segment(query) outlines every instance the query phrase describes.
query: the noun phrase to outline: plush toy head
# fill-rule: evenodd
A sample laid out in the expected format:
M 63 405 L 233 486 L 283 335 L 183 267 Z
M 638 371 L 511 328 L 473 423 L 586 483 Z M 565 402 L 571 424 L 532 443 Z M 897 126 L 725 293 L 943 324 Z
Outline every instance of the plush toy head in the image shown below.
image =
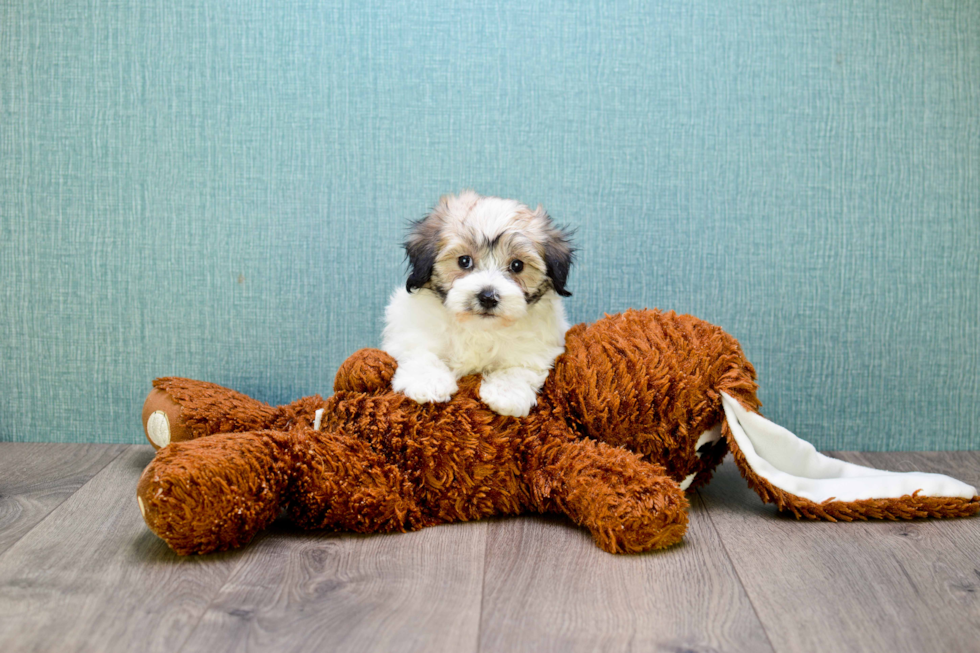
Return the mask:
M 414 529 L 436 524 L 532 511 L 560 513 L 589 530 L 600 547 L 611 552 L 634 552 L 669 546 L 684 536 L 687 503 L 683 490 L 703 484 L 729 448 L 745 477 L 762 498 L 803 517 L 832 519 L 901 518 L 976 514 L 980 505 L 974 489 L 948 477 L 932 474 L 895 474 L 835 461 L 759 415 L 754 371 L 735 340 L 718 328 L 692 317 L 649 310 L 627 312 L 569 330 L 565 347 L 529 416 L 521 418 L 499 416 L 479 401 L 479 377 L 466 377 L 449 403 L 420 405 L 389 388 L 396 362 L 378 350 L 359 351 L 339 369 L 332 398 L 309 397 L 275 408 L 214 384 L 172 378 L 156 380 L 143 414 L 148 436 L 160 450 L 141 478 L 137 495 L 147 525 L 179 553 L 202 553 L 242 545 L 286 509 L 291 519 L 303 527 L 369 532 Z

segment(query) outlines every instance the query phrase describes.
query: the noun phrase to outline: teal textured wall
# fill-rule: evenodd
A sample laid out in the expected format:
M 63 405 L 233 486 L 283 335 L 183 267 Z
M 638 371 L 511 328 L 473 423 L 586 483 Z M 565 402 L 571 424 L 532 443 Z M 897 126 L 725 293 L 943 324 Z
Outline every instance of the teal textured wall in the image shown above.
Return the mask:
M 580 322 L 629 307 L 654 306 L 697 314 L 734 333 L 758 368 L 765 414 L 825 449 L 962 449 L 980 447 L 980 2 L 765 2 L 369 2 L 149 0 L 2 2 L 0 32 L 0 440 L 140 441 L 139 408 L 153 376 L 180 375 L 212 380 L 275 403 L 330 389 L 334 372 L 348 352 L 378 343 L 384 303 L 404 272 L 399 243 L 407 220 L 420 217 L 441 193 L 467 188 L 544 204 L 559 221 L 579 227 L 580 261 L 571 278 L 570 316 Z

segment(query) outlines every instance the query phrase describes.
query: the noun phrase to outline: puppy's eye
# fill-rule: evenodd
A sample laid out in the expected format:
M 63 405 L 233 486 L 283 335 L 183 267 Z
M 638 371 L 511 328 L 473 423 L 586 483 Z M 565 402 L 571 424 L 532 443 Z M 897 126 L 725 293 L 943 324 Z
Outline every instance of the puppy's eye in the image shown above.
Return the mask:
M 473 265 L 471 257 L 467 255 L 463 255 L 458 257 L 457 261 L 460 268 L 466 270 L 470 269 Z
M 518 259 L 514 259 L 510 264 L 510 271 L 515 274 L 520 273 L 524 267 L 524 263 Z

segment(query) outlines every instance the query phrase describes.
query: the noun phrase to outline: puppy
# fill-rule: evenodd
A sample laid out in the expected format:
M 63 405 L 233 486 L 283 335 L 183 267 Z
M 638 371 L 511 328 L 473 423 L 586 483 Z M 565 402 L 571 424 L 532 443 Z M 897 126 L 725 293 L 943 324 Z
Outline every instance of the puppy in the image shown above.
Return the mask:
M 555 360 L 564 351 L 564 336 L 568 326 L 561 298 L 571 295 L 565 287 L 574 252 L 568 231 L 554 224 L 540 205 L 536 211 L 514 200 L 480 196 L 470 190 L 455 196 L 444 196 L 428 216 L 413 223 L 404 246 L 411 270 L 405 287 L 394 292 L 386 311 L 383 348 L 399 362 L 392 388 L 421 403 L 448 401 L 457 389 L 457 379 L 469 374 L 481 373 L 480 398 L 492 409 L 501 415 L 527 416 Z

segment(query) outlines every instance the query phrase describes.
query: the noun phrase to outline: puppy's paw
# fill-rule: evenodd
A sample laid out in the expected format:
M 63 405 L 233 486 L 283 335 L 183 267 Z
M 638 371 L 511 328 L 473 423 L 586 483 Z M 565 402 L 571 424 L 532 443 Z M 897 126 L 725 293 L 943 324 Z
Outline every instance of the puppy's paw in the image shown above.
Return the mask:
M 482 401 L 495 412 L 501 415 L 520 417 L 527 416 L 536 403 L 537 396 L 535 387 L 526 382 L 508 375 L 486 375 L 482 380 L 479 393 Z
M 435 403 L 448 402 L 457 391 L 457 385 L 455 377 L 448 369 L 442 370 L 435 368 L 415 369 L 399 367 L 392 379 L 392 390 L 400 392 L 419 403 Z

